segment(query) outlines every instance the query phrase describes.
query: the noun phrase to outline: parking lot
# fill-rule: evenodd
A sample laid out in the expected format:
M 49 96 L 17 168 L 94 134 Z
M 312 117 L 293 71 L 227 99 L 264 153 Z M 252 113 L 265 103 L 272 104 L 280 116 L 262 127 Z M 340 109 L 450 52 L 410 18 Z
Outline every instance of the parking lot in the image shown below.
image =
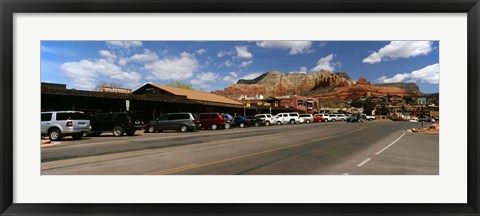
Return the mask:
M 66 174 L 81 175 L 162 175 L 166 174 L 215 175 L 269 175 L 273 174 L 290 175 L 307 175 L 316 174 L 339 175 L 407 175 L 418 174 L 427 175 L 438 174 L 439 136 L 434 134 L 420 134 L 406 131 L 421 125 L 417 122 L 404 122 L 373 121 L 362 123 L 329 122 L 261 127 L 235 128 L 224 130 L 204 130 L 184 133 L 173 131 L 158 133 L 137 133 L 133 136 L 114 137 L 106 134 L 99 137 L 85 137 L 80 140 L 67 139 L 42 148 L 42 175 Z

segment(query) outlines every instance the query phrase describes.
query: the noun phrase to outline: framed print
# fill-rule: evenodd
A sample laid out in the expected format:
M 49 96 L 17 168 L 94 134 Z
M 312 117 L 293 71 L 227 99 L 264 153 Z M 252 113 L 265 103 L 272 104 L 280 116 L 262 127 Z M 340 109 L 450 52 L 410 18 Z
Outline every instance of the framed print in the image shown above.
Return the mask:
M 220 214 L 225 215 L 295 215 L 304 214 L 327 215 L 389 214 L 408 215 L 479 215 L 478 145 L 479 57 L 478 32 L 478 0 L 456 1 L 318 1 L 174 1 L 117 1 L 68 2 L 60 1 L 1 1 L 2 20 L 1 99 L 1 215 L 97 214 L 200 215 Z

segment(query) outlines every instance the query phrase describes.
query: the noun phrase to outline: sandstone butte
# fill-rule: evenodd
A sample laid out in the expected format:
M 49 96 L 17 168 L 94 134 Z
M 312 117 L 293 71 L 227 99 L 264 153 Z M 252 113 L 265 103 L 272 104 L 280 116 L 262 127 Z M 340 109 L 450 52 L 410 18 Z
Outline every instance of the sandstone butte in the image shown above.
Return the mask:
M 421 95 L 421 93 L 417 91 L 410 91 L 399 87 L 389 86 L 385 86 L 373 85 L 366 81 L 365 78 L 360 78 L 359 81 L 352 85 L 348 86 L 339 86 L 335 87 L 331 90 L 326 92 L 321 92 L 315 91 L 308 95 L 311 97 L 319 98 L 321 100 L 333 101 L 334 100 L 341 100 L 343 101 L 348 100 L 352 100 L 368 96 L 375 97 L 391 95 L 404 96 L 414 96 L 416 97 Z
M 247 80 L 240 80 L 235 84 L 220 91 L 214 91 L 213 93 L 225 96 L 232 99 L 236 99 L 243 95 L 247 95 L 251 96 L 257 94 L 266 96 L 303 95 L 310 97 L 318 98 L 322 100 L 335 100 L 333 101 L 357 99 L 368 96 L 384 96 L 388 95 L 409 96 L 418 96 L 421 94 L 415 84 L 408 84 L 409 90 L 395 86 L 391 86 L 373 85 L 366 81 L 365 78 L 361 78 L 357 81 L 353 80 L 345 73 L 334 73 L 327 71 L 323 71 L 306 74 L 286 74 L 276 71 L 271 71 L 261 75 L 255 79 Z M 398 83 L 399 87 L 405 84 Z

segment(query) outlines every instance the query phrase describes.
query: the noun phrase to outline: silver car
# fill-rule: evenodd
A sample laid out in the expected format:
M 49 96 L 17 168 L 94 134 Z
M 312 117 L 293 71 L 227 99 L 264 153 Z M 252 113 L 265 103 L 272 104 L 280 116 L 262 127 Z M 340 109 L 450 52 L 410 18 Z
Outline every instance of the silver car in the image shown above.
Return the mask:
M 51 112 L 41 112 L 41 135 L 48 135 L 49 139 L 53 141 L 60 140 L 65 136 L 72 136 L 73 139 L 81 139 L 85 133 L 89 133 L 91 129 L 90 122 L 89 118 L 82 112 L 78 111 L 55 111 Z
M 305 123 L 312 123 L 313 121 L 313 116 L 310 114 L 301 114 L 299 115 L 300 119 L 303 119 Z

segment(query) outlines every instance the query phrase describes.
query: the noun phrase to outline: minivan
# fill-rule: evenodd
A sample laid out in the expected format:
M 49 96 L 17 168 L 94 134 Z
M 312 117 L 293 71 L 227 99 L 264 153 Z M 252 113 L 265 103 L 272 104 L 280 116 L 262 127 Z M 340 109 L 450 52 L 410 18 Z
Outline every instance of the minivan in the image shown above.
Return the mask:
M 184 112 L 180 113 L 170 113 L 162 115 L 158 119 L 150 121 L 146 126 L 146 132 L 152 133 L 157 131 L 161 132 L 165 130 L 178 130 L 182 132 L 193 131 L 200 127 L 199 119 L 197 115 L 191 113 Z
M 223 117 L 218 113 L 200 113 L 199 115 L 200 127 L 204 129 L 211 128 L 209 129 L 215 130 L 219 128 L 225 128 L 225 121 Z

